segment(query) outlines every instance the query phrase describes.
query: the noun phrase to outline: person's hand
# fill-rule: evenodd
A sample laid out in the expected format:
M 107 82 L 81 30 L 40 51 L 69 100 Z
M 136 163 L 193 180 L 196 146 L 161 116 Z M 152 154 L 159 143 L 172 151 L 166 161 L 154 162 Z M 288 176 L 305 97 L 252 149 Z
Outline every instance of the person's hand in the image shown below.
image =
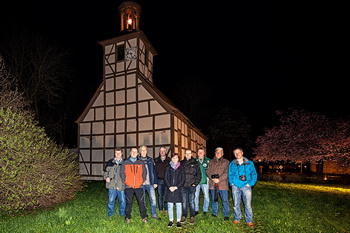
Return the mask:
M 110 178 L 108 176 L 106 179 L 107 184 L 108 183 L 110 182 Z
M 154 189 L 155 189 L 159 186 L 157 184 L 154 184 Z
M 175 186 L 172 186 L 168 189 L 172 192 L 173 192 L 177 189 L 179 189 Z
M 213 180 L 214 183 L 219 183 L 219 179 L 215 178 Z

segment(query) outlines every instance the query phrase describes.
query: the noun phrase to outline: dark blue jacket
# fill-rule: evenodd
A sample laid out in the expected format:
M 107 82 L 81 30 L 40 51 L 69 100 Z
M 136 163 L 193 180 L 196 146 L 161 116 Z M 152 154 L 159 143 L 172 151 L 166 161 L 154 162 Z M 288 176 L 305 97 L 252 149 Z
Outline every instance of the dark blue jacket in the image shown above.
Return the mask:
M 158 176 L 157 171 L 154 160 L 151 157 L 147 156 L 145 157 L 148 159 L 144 160 L 142 159 L 140 155 L 138 159 L 145 164 L 146 167 L 147 165 L 149 177 L 150 183 L 150 185 L 158 184 Z

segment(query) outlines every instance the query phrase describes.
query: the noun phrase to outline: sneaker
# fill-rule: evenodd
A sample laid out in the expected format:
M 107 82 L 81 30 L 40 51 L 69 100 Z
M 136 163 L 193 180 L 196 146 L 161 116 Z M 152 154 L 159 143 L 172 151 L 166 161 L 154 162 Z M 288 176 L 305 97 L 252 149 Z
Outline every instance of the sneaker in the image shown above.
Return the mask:
M 177 228 L 181 228 L 181 223 L 179 222 L 177 222 L 176 226 Z
M 255 227 L 255 225 L 254 224 L 250 222 L 251 223 L 247 223 L 248 226 L 251 227 Z
M 234 224 L 239 224 L 239 221 L 238 220 L 234 220 L 233 223 Z
M 161 220 L 161 218 L 156 215 L 155 215 L 151 217 L 158 220 Z
M 217 215 L 213 214 L 212 213 L 212 217 L 217 217 Z
M 194 217 L 191 217 L 190 220 L 190 225 L 193 225 L 194 223 Z
M 146 217 L 142 219 L 143 224 L 144 223 L 148 223 L 148 218 Z
M 229 217 L 224 217 L 224 220 L 229 220 Z
M 181 221 L 179 222 L 184 223 L 186 222 L 186 218 L 187 217 L 183 216 L 181 217 Z
M 168 211 L 166 209 L 164 212 L 165 215 L 168 215 Z
M 199 214 L 199 211 L 195 211 L 195 216 Z
M 171 228 L 173 225 L 173 221 L 171 221 L 168 223 L 168 227 Z
M 204 215 L 208 214 L 206 213 L 208 212 L 203 212 Z
M 130 223 L 131 222 L 129 218 L 125 218 L 125 222 L 128 223 Z

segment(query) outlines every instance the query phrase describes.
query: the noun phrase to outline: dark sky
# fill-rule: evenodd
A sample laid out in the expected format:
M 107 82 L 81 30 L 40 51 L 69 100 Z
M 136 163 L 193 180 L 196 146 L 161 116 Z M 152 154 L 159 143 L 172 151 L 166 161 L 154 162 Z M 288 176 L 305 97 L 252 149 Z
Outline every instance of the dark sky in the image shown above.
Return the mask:
M 256 129 L 271 125 L 276 111 L 290 107 L 315 111 L 334 116 L 347 116 L 350 112 L 347 80 L 349 76 L 348 67 L 345 38 L 348 27 L 345 22 L 344 6 L 328 3 L 332 5 L 311 4 L 306 1 L 278 1 L 272 2 L 252 1 L 188 1 L 143 0 L 137 1 L 142 7 L 140 27 L 158 53 L 155 59 L 154 70 L 154 84 L 167 95 L 171 95 L 172 84 L 182 80 L 197 78 L 209 84 L 214 94 L 213 103 L 217 106 L 227 106 L 239 109 Z M 89 100 L 102 80 L 102 48 L 96 42 L 117 36 L 120 29 L 118 7 L 122 1 L 85 1 L 79 4 L 72 1 L 47 1 L 43 3 L 17 2 L 13 1 L 7 6 L 1 6 L 1 23 L 11 25 L 14 20 L 18 24 L 29 25 L 55 39 L 73 50 L 77 77 L 86 90 L 86 100 Z M 208 109 L 207 114 L 214 114 L 217 109 Z

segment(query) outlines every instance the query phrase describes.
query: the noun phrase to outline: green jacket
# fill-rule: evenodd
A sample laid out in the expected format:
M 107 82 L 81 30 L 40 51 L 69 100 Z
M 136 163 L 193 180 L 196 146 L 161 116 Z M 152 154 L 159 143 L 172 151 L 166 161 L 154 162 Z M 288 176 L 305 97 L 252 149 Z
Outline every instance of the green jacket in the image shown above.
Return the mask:
M 206 156 L 205 155 L 202 162 L 200 162 L 197 156 L 195 159 L 198 163 L 199 163 L 202 176 L 201 180 L 199 184 L 208 184 L 208 178 L 206 174 L 206 170 L 208 166 L 208 164 L 211 159 L 210 159 Z

